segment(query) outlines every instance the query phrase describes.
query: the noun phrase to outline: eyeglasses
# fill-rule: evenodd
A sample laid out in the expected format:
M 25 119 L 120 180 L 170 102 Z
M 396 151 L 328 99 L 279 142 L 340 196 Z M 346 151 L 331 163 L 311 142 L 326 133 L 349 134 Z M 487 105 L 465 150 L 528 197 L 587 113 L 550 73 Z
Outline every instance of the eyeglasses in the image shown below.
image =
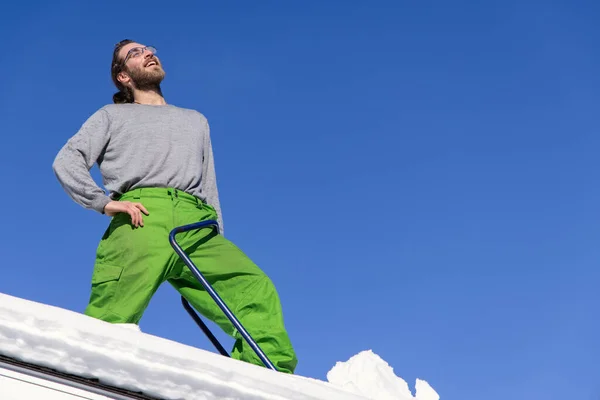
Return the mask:
M 154 54 L 156 54 L 157 50 L 155 47 L 151 46 L 147 46 L 145 47 L 135 47 L 129 50 L 122 64 L 123 65 L 125 65 L 127 61 L 131 58 L 136 58 L 140 56 L 146 51 L 148 51 Z

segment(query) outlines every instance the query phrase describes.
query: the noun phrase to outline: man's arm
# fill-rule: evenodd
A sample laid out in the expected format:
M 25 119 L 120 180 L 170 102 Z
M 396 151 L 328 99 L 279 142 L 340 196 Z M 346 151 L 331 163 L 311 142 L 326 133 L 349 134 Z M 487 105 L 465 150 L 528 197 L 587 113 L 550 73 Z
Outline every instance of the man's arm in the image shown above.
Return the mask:
M 74 136 L 70 138 L 56 156 L 52 166 L 55 174 L 63 188 L 72 199 L 77 203 L 88 209 L 92 209 L 100 213 L 104 213 L 104 208 L 111 200 L 106 194 L 95 182 L 89 172 L 102 153 L 109 139 L 109 122 L 107 112 L 101 109 L 88 118 Z
M 210 128 L 207 120 L 203 117 L 206 130 L 206 134 L 204 138 L 203 148 L 202 179 L 203 183 L 202 184 L 203 191 L 206 196 L 206 202 L 210 205 L 214 207 L 217 212 L 220 232 L 224 237 L 224 227 L 221 208 L 220 205 L 214 162 L 213 150 L 210 135 Z

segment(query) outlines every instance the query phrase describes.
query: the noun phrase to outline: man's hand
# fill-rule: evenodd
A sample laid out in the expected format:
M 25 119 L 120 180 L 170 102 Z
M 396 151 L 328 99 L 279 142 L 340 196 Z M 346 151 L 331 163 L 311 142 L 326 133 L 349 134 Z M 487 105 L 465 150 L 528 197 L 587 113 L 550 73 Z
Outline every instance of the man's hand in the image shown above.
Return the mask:
M 107 216 L 113 216 L 119 213 L 128 213 L 131 217 L 133 227 L 145 226 L 143 224 L 142 212 L 147 215 L 149 214 L 145 207 L 141 203 L 137 203 L 126 201 L 111 201 L 105 206 L 104 211 Z

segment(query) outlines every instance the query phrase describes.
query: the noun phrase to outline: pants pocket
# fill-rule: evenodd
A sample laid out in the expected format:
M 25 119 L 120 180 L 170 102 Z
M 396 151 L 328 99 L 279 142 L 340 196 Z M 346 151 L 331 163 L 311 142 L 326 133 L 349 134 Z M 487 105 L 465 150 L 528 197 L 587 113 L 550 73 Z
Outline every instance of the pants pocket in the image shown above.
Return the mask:
M 94 269 L 91 282 L 91 291 L 90 300 L 88 305 L 86 314 L 105 320 L 104 316 L 112 312 L 115 307 L 115 303 L 118 299 L 119 281 L 122 274 L 123 268 L 119 266 L 97 263 Z
M 92 277 L 92 285 L 99 285 L 101 284 L 119 280 L 123 271 L 123 267 L 116 266 L 99 263 L 100 264 L 96 264 Z

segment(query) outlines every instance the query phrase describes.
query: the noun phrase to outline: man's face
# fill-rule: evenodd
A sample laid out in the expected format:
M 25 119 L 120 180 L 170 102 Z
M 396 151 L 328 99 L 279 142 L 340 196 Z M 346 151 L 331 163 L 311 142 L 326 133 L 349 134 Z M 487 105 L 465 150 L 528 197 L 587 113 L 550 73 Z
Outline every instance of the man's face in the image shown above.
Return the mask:
M 119 80 L 125 84 L 132 83 L 134 87 L 140 90 L 147 90 L 158 86 L 165 77 L 165 73 L 159 60 L 151 50 L 144 45 L 137 43 L 129 43 L 120 50 L 120 58 L 125 61 L 123 71 L 120 75 Z

